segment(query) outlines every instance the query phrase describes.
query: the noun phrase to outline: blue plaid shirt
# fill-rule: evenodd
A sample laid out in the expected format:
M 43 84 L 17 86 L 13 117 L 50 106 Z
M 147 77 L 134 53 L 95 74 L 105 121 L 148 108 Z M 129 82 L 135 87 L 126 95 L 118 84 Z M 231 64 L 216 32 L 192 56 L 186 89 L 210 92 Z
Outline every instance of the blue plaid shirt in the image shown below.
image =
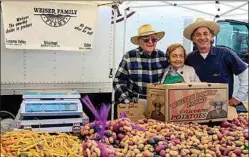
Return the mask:
M 120 63 L 115 76 L 113 84 L 115 92 L 115 98 L 116 102 L 121 103 L 128 103 L 134 100 L 133 98 L 138 94 L 146 95 L 146 92 L 147 84 L 152 83 L 160 83 L 163 74 L 167 66 L 169 65 L 164 52 L 157 50 L 153 51 L 151 55 L 146 54 L 139 46 L 139 48 L 129 51 L 124 55 L 121 62 Z

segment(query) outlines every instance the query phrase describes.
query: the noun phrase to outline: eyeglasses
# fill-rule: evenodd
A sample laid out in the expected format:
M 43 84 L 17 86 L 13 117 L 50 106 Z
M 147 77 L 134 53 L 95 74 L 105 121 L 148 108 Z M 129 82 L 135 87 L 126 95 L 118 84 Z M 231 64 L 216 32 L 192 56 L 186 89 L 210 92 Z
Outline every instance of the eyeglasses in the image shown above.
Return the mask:
M 140 38 L 144 41 L 142 42 L 148 43 L 151 39 L 152 44 L 153 43 L 157 42 L 157 38 L 155 37 L 142 37 Z

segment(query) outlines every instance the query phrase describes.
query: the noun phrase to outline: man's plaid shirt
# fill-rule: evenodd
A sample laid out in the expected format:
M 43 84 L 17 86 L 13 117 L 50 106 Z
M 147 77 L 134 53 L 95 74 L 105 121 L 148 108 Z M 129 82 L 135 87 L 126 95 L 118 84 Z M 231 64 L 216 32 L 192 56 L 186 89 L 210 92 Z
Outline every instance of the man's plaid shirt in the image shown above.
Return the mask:
M 151 56 L 142 51 L 142 50 L 139 46 L 139 48 L 129 51 L 124 55 L 121 62 L 120 63 L 115 76 L 113 84 L 115 92 L 115 98 L 116 102 L 121 103 L 128 103 L 132 101 L 135 96 L 135 95 L 139 94 L 146 95 L 146 90 L 147 84 L 152 83 L 160 83 L 163 74 L 165 70 L 168 65 L 168 62 L 165 56 L 165 53 L 159 50 L 156 50 L 152 52 Z

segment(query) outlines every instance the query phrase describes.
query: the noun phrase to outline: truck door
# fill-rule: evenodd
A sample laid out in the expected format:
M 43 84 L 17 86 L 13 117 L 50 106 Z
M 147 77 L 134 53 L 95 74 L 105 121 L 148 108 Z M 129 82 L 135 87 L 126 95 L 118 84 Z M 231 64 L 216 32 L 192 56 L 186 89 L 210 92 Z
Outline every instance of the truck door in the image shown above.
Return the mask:
M 233 20 L 220 20 L 216 22 L 220 25 L 221 29 L 216 38 L 215 44 L 218 46 L 226 46 L 234 50 L 241 59 L 248 64 L 249 64 L 249 52 L 248 47 L 249 43 L 248 38 L 248 23 L 244 22 L 241 22 Z
M 216 22 L 220 25 L 221 28 L 220 31 L 216 37 L 215 44 L 217 46 L 225 46 L 230 48 L 234 50 L 241 59 L 248 65 L 249 63 L 249 51 L 248 47 L 249 43 L 248 38 L 248 30 L 249 26 L 248 23 L 244 22 L 237 21 L 233 20 L 220 20 Z M 239 81 L 238 77 L 234 75 L 234 88 L 233 95 L 236 95 L 237 92 L 239 87 Z M 238 112 L 246 112 L 246 110 L 244 106 L 242 105 L 237 105 L 236 108 Z M 247 97 L 244 101 L 248 101 L 248 95 Z

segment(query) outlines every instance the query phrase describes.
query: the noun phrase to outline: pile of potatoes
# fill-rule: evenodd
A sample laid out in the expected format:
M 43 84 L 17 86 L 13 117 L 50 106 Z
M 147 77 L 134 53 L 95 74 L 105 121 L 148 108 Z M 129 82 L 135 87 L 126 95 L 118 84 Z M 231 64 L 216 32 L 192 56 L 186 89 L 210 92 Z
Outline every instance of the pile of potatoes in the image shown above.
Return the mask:
M 93 157 L 101 156 L 106 157 L 110 156 L 125 157 L 179 157 L 177 156 L 188 157 L 222 157 L 227 156 L 229 157 L 248 156 L 248 134 L 243 127 L 234 125 L 231 127 L 219 127 L 221 126 L 209 127 L 207 125 L 193 124 L 177 124 L 160 122 L 150 119 L 143 119 L 136 123 L 131 122 L 131 120 L 127 118 L 121 118 L 116 120 L 107 122 L 106 129 L 102 138 L 99 133 L 102 126 L 98 124 L 98 121 L 85 125 L 81 130 L 81 134 L 84 139 L 83 146 L 83 153 L 85 157 Z
M 248 112 L 246 113 L 239 113 L 238 116 L 240 117 L 244 117 L 248 122 L 249 117 L 249 113 Z

